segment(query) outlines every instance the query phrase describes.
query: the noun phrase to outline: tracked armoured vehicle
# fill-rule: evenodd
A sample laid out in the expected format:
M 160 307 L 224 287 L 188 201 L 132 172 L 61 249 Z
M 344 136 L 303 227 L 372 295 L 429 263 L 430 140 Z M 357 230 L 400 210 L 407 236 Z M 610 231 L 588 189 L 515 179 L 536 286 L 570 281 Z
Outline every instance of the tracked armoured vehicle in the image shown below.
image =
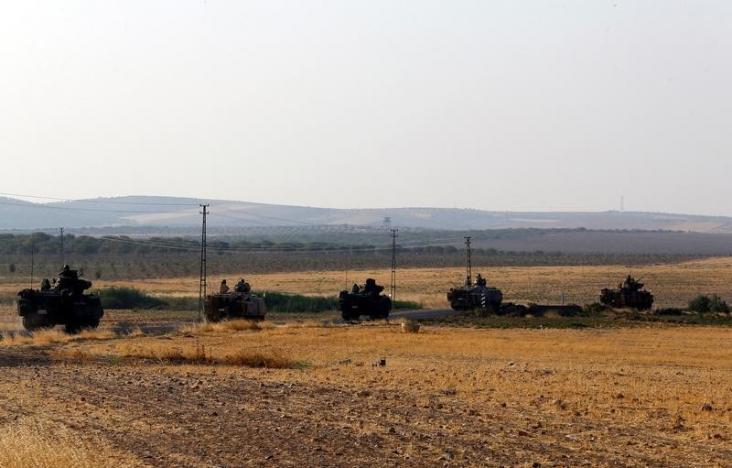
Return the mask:
M 250 285 L 242 280 L 236 285 L 234 292 L 222 292 L 207 296 L 204 305 L 204 312 L 206 320 L 212 322 L 219 322 L 225 319 L 243 319 L 259 321 L 265 319 L 267 310 L 264 298 L 252 293 Z
M 382 294 L 384 287 L 376 284 L 374 279 L 368 278 L 363 288 L 355 283 L 351 291 L 343 290 L 339 296 L 339 306 L 342 313 L 342 318 L 346 321 L 352 321 L 359 320 L 361 316 L 368 316 L 371 320 L 384 319 L 388 318 L 392 308 L 392 300 L 387 296 Z
M 92 282 L 79 278 L 78 271 L 70 269 L 67 264 L 63 269 L 53 287 L 48 280 L 44 279 L 40 289 L 24 289 L 18 293 L 17 310 L 22 319 L 23 325 L 28 331 L 53 327 L 57 325 L 64 325 L 67 333 L 76 333 L 85 328 L 97 328 L 104 313 L 100 298 L 97 294 L 87 294 L 83 292 L 91 288 Z
M 471 238 L 466 236 L 466 279 L 463 287 L 451 288 L 447 294 L 447 298 L 453 310 L 457 311 L 476 310 L 480 310 L 487 312 L 499 313 L 503 299 L 502 291 L 494 287 L 488 286 L 486 279 L 479 274 L 473 284 L 472 275 L 471 246 Z
M 503 299 L 502 291 L 494 287 L 488 286 L 486 280 L 479 273 L 474 284 L 468 275 L 464 287 L 452 288 L 447 294 L 447 298 L 453 310 L 460 311 L 480 309 L 489 312 L 499 313 Z
M 654 301 L 654 296 L 644 288 L 644 284 L 638 281 L 629 274 L 624 282 L 618 285 L 617 289 L 610 289 L 606 288 L 601 290 L 600 302 L 604 305 L 614 308 L 627 308 L 642 311 L 651 309 Z

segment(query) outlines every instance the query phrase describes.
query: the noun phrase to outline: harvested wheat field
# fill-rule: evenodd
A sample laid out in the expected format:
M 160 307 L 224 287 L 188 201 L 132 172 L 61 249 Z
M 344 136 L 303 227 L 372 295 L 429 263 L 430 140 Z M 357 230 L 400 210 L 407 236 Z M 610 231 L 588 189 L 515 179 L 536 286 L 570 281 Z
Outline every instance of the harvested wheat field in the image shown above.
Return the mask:
M 0 445 L 1 466 L 420 466 L 440 464 L 459 466 L 528 465 L 670 465 L 729 466 L 732 455 L 732 330 L 719 328 L 647 328 L 596 330 L 487 330 L 423 327 L 418 334 L 405 334 L 398 325 L 325 326 L 317 323 L 279 325 L 232 322 L 223 324 L 185 327 L 166 336 L 115 336 L 105 332 L 91 332 L 71 338 L 52 331 L 32 338 L 0 340 Z M 50 459 L 48 446 L 56 447 Z
M 502 290 L 508 301 L 521 302 L 558 303 L 562 300 L 583 304 L 597 302 L 601 288 L 617 286 L 629 273 L 638 276 L 656 296 L 656 305 L 660 307 L 683 306 L 696 295 L 716 293 L 732 301 L 732 258 L 725 257 L 691 261 L 683 263 L 628 267 L 621 265 L 474 268 L 474 273 L 482 272 L 491 283 Z M 388 283 L 390 272 L 386 270 L 369 270 L 365 271 L 317 271 L 252 275 L 229 275 L 229 279 L 244 277 L 258 290 L 264 290 L 316 295 L 333 295 L 356 282 L 363 283 L 367 277 L 374 277 L 384 284 Z M 417 302 L 428 308 L 447 308 L 446 293 L 450 287 L 461 285 L 466 271 L 462 268 L 423 268 L 398 270 L 398 298 Z M 100 287 L 109 286 L 130 285 L 155 294 L 168 295 L 196 295 L 198 291 L 197 278 L 170 279 L 118 282 L 98 282 Z M 211 278 L 214 285 L 219 278 Z
M 519 302 L 558 303 L 562 300 L 582 304 L 597 302 L 601 288 L 615 286 L 629 274 L 636 276 L 656 295 L 656 305 L 660 307 L 683 306 L 698 294 L 718 294 L 732 301 L 732 257 L 723 257 L 668 264 L 629 267 L 621 265 L 589 266 L 560 266 L 475 268 L 474 273 L 483 272 L 491 284 L 501 289 L 507 301 Z M 355 282 L 363 283 L 369 276 L 386 285 L 391 274 L 389 270 L 365 270 L 361 271 L 309 271 L 250 275 L 246 273 L 227 275 L 229 281 L 244 276 L 257 291 L 272 291 L 314 295 L 335 296 L 341 289 L 348 288 Z M 398 271 L 398 299 L 418 302 L 426 308 L 447 308 L 446 292 L 451 287 L 460 285 L 464 280 L 465 270 L 461 268 L 412 268 Z M 95 288 L 114 286 L 131 286 L 153 294 L 165 296 L 198 296 L 198 277 L 117 281 L 94 281 Z M 27 283 L 3 281 L 0 285 L 0 294 L 12 297 L 18 290 L 28 287 Z M 210 277 L 212 287 L 216 287 L 220 278 Z

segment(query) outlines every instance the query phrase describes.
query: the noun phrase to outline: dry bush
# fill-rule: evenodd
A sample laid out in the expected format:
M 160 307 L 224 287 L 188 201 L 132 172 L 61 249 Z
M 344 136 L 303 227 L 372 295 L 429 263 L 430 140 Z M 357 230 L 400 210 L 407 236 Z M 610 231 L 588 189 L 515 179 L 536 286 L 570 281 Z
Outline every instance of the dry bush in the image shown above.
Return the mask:
M 166 343 L 147 342 L 132 344 L 125 343 L 116 349 L 121 357 L 137 359 L 150 359 L 175 364 L 210 365 L 227 365 L 257 368 L 285 369 L 302 368 L 303 364 L 288 357 L 279 351 L 245 350 L 238 350 L 222 355 L 212 352 L 210 347 L 200 344 L 176 346 L 172 346 Z
M 64 426 L 35 420 L 22 419 L 14 421 L 0 428 L 0 466 L 4 468 L 90 468 L 120 466 L 118 457 L 111 454 L 111 449 L 95 444 L 93 446 L 80 440 L 79 436 Z M 132 464 L 131 460 L 124 465 Z
M 178 330 L 184 334 L 198 334 L 215 333 L 233 331 L 259 331 L 274 328 L 274 325 L 268 322 L 261 322 L 243 319 L 238 319 L 234 320 L 227 320 L 215 323 L 211 322 L 186 325 Z
M 401 326 L 402 332 L 407 333 L 419 333 L 421 327 L 420 323 L 412 320 L 406 320 L 402 322 Z
M 82 365 L 92 363 L 96 361 L 96 356 L 86 351 L 77 348 L 75 349 L 63 349 L 57 350 L 52 353 L 53 357 L 57 360 L 66 363 L 70 363 Z
M 215 359 L 217 363 L 222 364 L 255 368 L 282 369 L 292 369 L 302 367 L 302 363 L 293 360 L 276 351 L 268 353 L 257 351 L 240 350 L 232 354 L 225 355 L 224 357 Z
M 115 338 L 119 336 L 110 330 L 85 330 L 78 334 L 71 335 L 66 333 L 60 329 L 53 328 L 34 331 L 29 334 L 23 333 L 5 334 L 0 341 L 0 346 L 37 345 L 41 346 L 45 345 L 62 344 L 78 341 L 107 340 Z
M 210 364 L 212 360 L 206 355 L 206 350 L 204 345 L 197 344 L 193 346 L 176 346 L 162 345 L 152 342 L 134 344 L 117 347 L 120 356 L 128 358 L 143 359 L 151 359 L 173 363 L 180 364 L 186 363 L 191 364 Z

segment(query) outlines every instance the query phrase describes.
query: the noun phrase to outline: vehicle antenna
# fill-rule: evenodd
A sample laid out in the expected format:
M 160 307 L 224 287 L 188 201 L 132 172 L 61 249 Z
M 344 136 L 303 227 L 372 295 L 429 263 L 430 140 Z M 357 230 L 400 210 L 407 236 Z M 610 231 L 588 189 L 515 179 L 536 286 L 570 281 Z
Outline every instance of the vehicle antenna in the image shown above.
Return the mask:
M 465 241 L 466 247 L 466 286 L 469 287 L 472 285 L 472 269 L 471 246 L 471 239 L 470 235 L 465 237 L 466 243 Z
M 202 224 L 201 244 L 200 261 L 199 295 L 199 320 L 205 322 L 206 320 L 204 310 L 204 301 L 207 290 L 207 231 L 206 233 L 207 226 L 208 204 L 201 204 Z
M 397 287 L 396 282 L 397 258 L 396 244 L 396 240 L 398 236 L 398 229 L 394 228 L 395 229 L 391 229 L 392 245 L 392 250 L 391 273 L 391 286 L 390 290 L 392 302 L 396 300 L 396 295 L 395 297 Z

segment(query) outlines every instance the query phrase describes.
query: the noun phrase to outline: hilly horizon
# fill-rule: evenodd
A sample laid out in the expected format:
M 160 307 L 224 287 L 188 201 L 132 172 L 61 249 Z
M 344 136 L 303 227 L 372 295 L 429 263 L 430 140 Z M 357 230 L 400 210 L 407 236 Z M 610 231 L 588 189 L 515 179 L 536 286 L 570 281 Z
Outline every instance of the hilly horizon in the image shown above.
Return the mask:
M 384 226 L 387 216 L 394 227 L 437 230 L 504 229 L 519 228 L 616 230 L 663 230 L 714 233 L 732 233 L 732 217 L 659 213 L 606 211 L 602 212 L 504 212 L 473 209 L 420 207 L 347 209 L 283 205 L 227 200 L 206 200 L 178 197 L 148 196 L 122 196 L 118 197 L 36 203 L 14 198 L 0 197 L 0 229 L 9 230 L 46 229 L 62 226 L 66 228 L 137 227 L 171 227 L 184 228 L 201 225 L 200 202 L 209 204 L 208 226 L 232 228 L 299 226 L 337 226 L 342 225 L 376 227 Z

